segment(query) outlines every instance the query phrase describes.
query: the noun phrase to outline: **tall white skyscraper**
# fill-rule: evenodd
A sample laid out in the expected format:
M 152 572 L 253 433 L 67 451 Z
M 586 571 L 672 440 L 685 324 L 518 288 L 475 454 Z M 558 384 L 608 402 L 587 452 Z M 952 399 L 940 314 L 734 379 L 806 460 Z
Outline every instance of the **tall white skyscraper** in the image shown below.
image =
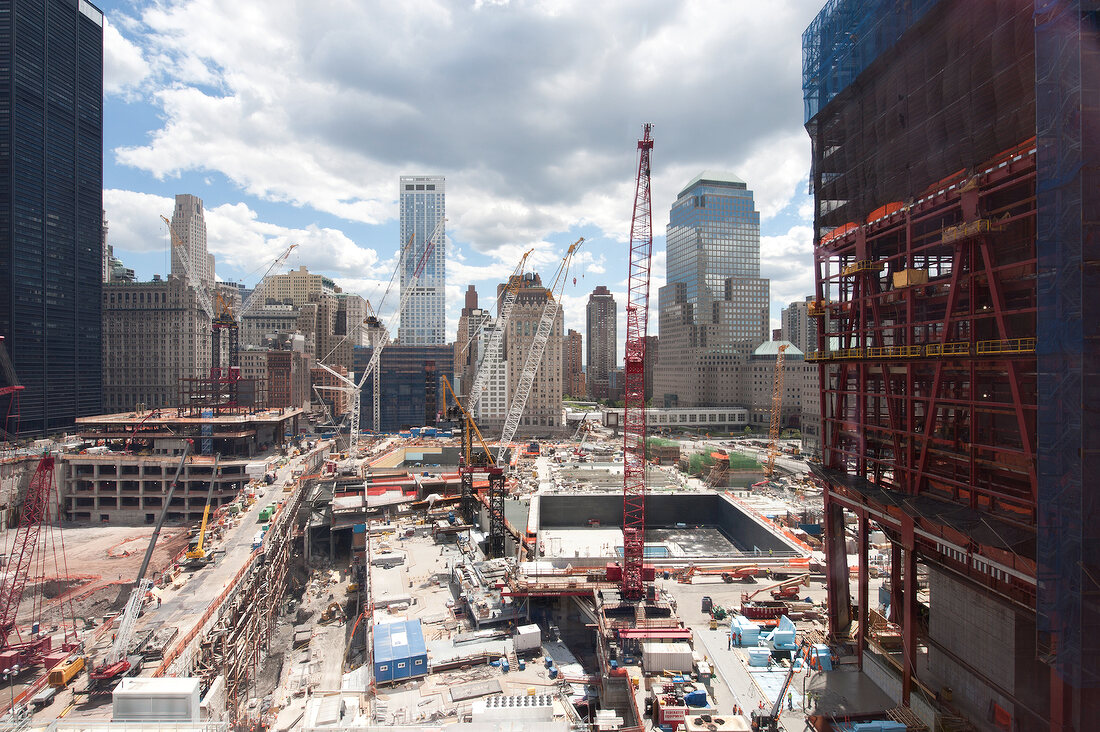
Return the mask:
M 205 224 L 202 199 L 189 194 L 177 194 L 175 200 L 175 205 L 171 225 L 175 235 L 190 255 L 188 265 L 196 278 L 212 290 L 215 279 L 215 269 L 214 256 L 208 253 L 207 244 L 207 229 Z M 187 275 L 182 264 L 179 260 L 174 247 L 172 253 L 171 273 L 187 282 Z
M 445 225 L 437 226 L 445 216 L 445 178 L 441 176 L 401 176 L 399 190 L 401 242 L 403 261 L 400 284 L 403 298 L 407 286 L 411 284 L 430 237 L 435 230 L 433 250 L 425 262 L 423 270 L 405 310 L 401 313 L 398 340 L 401 345 L 442 345 L 447 342 L 445 330 L 445 306 L 446 260 Z

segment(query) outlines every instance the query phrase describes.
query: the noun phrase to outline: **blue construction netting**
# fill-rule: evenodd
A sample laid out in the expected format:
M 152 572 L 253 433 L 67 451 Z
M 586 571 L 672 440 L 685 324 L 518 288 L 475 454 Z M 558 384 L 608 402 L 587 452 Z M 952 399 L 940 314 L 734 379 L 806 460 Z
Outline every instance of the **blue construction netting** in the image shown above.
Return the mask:
M 810 121 L 826 104 L 856 79 L 858 75 L 883 53 L 895 45 L 905 31 L 941 0 L 830 0 L 803 33 L 803 85 L 806 123 Z
M 1100 308 L 1100 273 L 1094 263 L 1100 260 L 1100 203 L 1095 194 L 1100 157 L 1100 142 L 1093 132 L 1099 118 L 1100 58 L 1097 52 L 1096 2 L 1077 0 L 1035 0 L 1035 13 L 1038 297 L 1037 324 L 1038 441 L 1037 622 L 1039 654 L 1066 683 L 1079 689 L 1100 689 L 1100 491 L 1083 477 L 1100 473 L 1100 324 L 1095 314 Z

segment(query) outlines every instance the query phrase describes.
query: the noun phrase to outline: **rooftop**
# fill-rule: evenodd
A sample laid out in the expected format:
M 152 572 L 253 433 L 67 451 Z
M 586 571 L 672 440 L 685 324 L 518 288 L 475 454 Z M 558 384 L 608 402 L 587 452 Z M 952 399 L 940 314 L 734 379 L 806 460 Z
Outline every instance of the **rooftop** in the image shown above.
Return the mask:
M 686 195 L 690 189 L 701 183 L 709 183 L 727 186 L 744 190 L 748 187 L 745 182 L 733 173 L 720 171 L 704 170 L 689 182 L 679 193 L 678 198 Z
M 781 345 L 787 345 L 785 353 L 787 357 L 796 356 L 804 356 L 803 352 L 792 343 L 786 340 L 770 341 L 762 343 L 753 353 L 754 356 L 777 356 Z
M 76 419 L 76 425 L 116 426 L 120 425 L 133 426 L 140 425 L 145 429 L 158 425 L 220 424 L 225 425 L 256 423 L 277 423 L 306 412 L 299 406 L 277 409 L 266 409 L 247 414 L 225 414 L 208 417 L 177 417 L 175 409 L 168 408 L 149 412 L 128 412 L 80 417 Z

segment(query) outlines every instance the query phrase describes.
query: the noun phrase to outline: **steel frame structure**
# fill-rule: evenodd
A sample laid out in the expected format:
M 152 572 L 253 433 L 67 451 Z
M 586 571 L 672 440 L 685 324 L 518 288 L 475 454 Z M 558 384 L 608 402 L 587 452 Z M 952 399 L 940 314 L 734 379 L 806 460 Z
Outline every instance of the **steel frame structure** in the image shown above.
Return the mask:
M 506 492 L 503 469 L 498 467 L 488 468 L 488 501 L 489 531 L 487 541 L 487 554 L 491 557 L 502 557 L 505 551 L 507 532 L 504 504 Z
M 653 148 L 652 124 L 643 124 L 643 137 L 637 142 L 638 162 L 630 241 L 629 279 L 626 312 L 627 322 L 624 367 L 624 466 L 623 533 L 624 550 L 622 580 L 622 597 L 630 601 L 642 600 L 645 592 L 643 574 L 645 533 L 646 467 L 645 358 L 648 317 L 652 238 L 650 154 Z
M 914 689 L 918 623 L 916 568 L 919 558 L 1023 610 L 1034 611 L 1036 594 L 1035 543 L 1037 506 L 1036 444 L 1036 165 L 1034 140 L 1027 140 L 966 175 L 955 175 L 928 188 L 914 203 L 882 205 L 863 222 L 847 224 L 822 237 L 815 249 L 819 350 L 807 359 L 818 363 L 822 389 L 823 468 L 816 472 L 825 484 L 825 521 L 830 627 L 833 637 L 845 637 L 852 621 L 843 511 L 858 515 L 860 552 L 857 651 L 862 662 L 868 606 L 867 536 L 874 521 L 894 542 L 891 567 L 892 610 L 903 632 L 902 699 L 907 704 Z
M 195 657 L 181 656 L 171 667 L 164 663 L 154 675 L 163 675 L 166 670 L 177 675 L 194 674 L 201 677 L 205 691 L 218 675 L 225 675 L 227 710 L 230 720 L 235 723 L 242 719 L 242 710 L 248 699 L 248 688 L 254 681 L 270 648 L 271 636 L 275 628 L 277 612 L 286 589 L 287 575 L 293 553 L 298 510 L 305 494 L 312 489 L 313 481 L 307 481 L 297 489 L 272 522 L 271 527 L 265 535 L 263 548 L 255 550 L 251 562 L 229 587 L 227 595 L 216 603 L 216 610 L 203 625 L 202 637 L 193 653 Z

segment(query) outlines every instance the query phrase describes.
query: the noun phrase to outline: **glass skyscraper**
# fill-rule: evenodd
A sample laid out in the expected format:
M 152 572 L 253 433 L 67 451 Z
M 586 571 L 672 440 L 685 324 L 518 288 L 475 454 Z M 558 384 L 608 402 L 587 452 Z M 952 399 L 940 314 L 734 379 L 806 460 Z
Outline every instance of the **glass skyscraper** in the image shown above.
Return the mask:
M 445 216 L 445 178 L 441 176 L 401 176 L 399 195 L 402 262 L 400 282 L 402 297 L 412 281 L 430 237 Z M 432 241 L 434 245 L 407 306 L 400 316 L 398 340 L 401 345 L 442 345 L 446 343 L 445 322 L 446 247 L 445 242 L 445 224 L 441 224 Z
M 721 375 L 734 368 L 734 359 L 747 356 L 769 337 L 769 281 L 760 277 L 760 223 L 751 192 L 744 181 L 729 173 L 704 171 L 682 189 L 671 209 L 666 233 L 667 283 L 658 293 L 660 358 L 655 379 L 654 398 L 670 406 L 722 405 L 736 402 L 740 397 Z
M 40 434 L 68 428 L 77 417 L 100 412 L 102 391 L 101 310 L 103 224 L 102 183 L 103 14 L 86 0 L 0 0 L 0 267 L 4 281 L 0 289 L 0 330 L 24 389 L 21 398 L 21 433 Z
M 667 284 L 683 283 L 685 302 L 693 308 L 693 320 L 697 324 L 708 319 L 713 303 L 725 301 L 728 281 L 734 277 L 734 340 L 759 341 L 767 340 L 767 320 L 760 320 L 760 307 L 767 308 L 767 299 L 761 300 L 759 288 L 746 288 L 745 280 L 760 279 L 760 219 L 754 205 L 753 194 L 744 182 L 732 174 L 705 171 L 690 182 L 679 194 L 671 209 L 666 238 Z

